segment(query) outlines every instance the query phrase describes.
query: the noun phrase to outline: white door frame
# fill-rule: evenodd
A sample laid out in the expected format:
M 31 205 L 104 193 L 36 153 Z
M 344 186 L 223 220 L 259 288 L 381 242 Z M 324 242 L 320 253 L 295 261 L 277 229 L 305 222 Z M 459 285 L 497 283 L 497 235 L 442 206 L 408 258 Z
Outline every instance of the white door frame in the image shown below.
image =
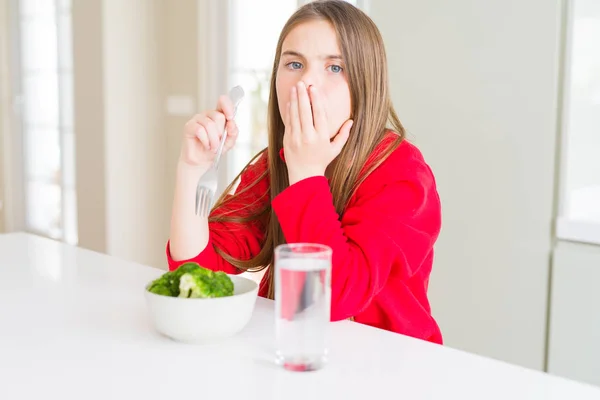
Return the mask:
M 15 231 L 21 231 L 25 229 L 25 218 L 23 166 L 23 148 L 21 131 L 21 114 L 19 67 L 19 59 L 18 0 L 0 0 L 0 141 L 2 145 L 0 153 L 0 161 L 3 165 L 0 193 L 3 205 L 0 209 L 1 218 L 4 222 L 4 230 L 8 232 Z

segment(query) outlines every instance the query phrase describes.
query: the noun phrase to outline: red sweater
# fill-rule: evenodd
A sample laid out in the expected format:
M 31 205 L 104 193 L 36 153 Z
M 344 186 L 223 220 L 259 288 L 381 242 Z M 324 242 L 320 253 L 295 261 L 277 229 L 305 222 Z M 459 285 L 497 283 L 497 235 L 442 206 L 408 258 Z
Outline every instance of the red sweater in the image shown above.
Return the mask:
M 441 344 L 442 336 L 439 327 L 432 316 L 427 295 L 428 282 L 433 263 L 434 245 L 441 228 L 441 207 L 434 176 L 417 148 L 405 140 L 382 164 L 368 176 L 355 193 L 341 218 L 336 212 L 327 179 L 323 177 L 311 177 L 288 187 L 272 201 L 273 210 L 279 221 L 287 243 L 306 242 L 325 244 L 333 248 L 331 288 L 332 297 L 331 318 L 334 322 L 352 317 L 357 322 Z M 259 222 L 243 225 L 232 223 L 209 223 L 209 243 L 202 253 L 190 260 L 173 261 L 167 244 L 168 267 L 172 270 L 187 261 L 194 261 L 205 267 L 233 274 L 241 272 L 223 259 L 215 250 L 215 245 L 237 259 L 250 259 L 260 251 L 265 229 Z M 269 174 L 265 178 L 233 203 L 213 212 L 220 214 L 252 204 L 259 206 L 269 200 Z M 265 154 L 243 173 L 237 192 L 251 183 L 268 167 Z M 370 157 L 371 163 L 389 143 L 393 136 L 389 135 Z M 259 295 L 266 297 L 269 283 L 264 279 L 260 286 Z

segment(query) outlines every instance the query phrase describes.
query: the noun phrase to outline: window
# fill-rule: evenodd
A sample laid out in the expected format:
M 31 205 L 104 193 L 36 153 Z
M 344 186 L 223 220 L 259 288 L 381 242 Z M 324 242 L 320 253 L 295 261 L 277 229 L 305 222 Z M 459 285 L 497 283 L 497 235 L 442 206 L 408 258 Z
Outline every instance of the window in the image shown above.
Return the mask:
M 69 0 L 18 0 L 18 26 L 19 72 L 21 107 L 20 122 L 23 145 L 24 199 L 25 230 L 73 244 L 77 244 L 77 231 L 74 154 L 71 29 L 71 5 Z
M 275 3 L 271 0 L 231 0 L 231 9 L 230 24 L 231 28 L 230 75 L 231 86 L 240 84 L 245 89 L 246 95 L 238 110 L 236 120 L 240 129 L 240 136 L 235 148 L 233 156 L 228 158 L 230 164 L 228 168 L 230 181 L 236 176 L 254 155 L 267 146 L 267 108 L 269 93 L 270 76 L 275 49 L 280 31 L 287 20 L 296 9 L 298 5 L 298 0 L 279 0 Z M 269 10 L 269 16 L 265 17 L 265 10 Z
M 563 110 L 563 141 L 561 195 L 561 209 L 557 232 L 560 238 L 600 244 L 600 53 L 597 48 L 600 41 L 600 2 L 596 0 L 573 0 L 569 3 L 569 17 L 565 63 Z

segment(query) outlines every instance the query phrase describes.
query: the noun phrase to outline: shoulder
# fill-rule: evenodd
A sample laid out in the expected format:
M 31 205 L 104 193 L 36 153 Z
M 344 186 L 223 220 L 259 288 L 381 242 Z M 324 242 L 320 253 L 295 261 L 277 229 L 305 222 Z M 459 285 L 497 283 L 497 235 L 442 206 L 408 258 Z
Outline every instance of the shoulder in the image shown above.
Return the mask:
M 368 207 L 372 213 L 384 213 L 391 227 L 395 223 L 409 223 L 422 232 L 426 232 L 434 237 L 438 236 L 441 226 L 441 203 L 433 173 L 420 150 L 415 145 L 404 139 L 397 145 L 398 135 L 392 132 L 386 136 L 376 148 L 367 164 L 371 162 L 380 163 L 364 180 L 358 188 L 349 205 L 359 207 Z M 397 146 L 389 153 L 389 146 Z M 384 160 L 385 154 L 389 154 Z
M 384 183 L 388 182 L 409 181 L 420 182 L 422 185 L 436 187 L 435 177 L 432 170 L 418 147 L 406 139 L 402 139 L 400 143 L 365 180 Z M 394 146 L 399 137 L 395 132 L 388 131 L 388 133 L 374 151 L 368 164 L 379 161 L 387 152 L 390 146 Z

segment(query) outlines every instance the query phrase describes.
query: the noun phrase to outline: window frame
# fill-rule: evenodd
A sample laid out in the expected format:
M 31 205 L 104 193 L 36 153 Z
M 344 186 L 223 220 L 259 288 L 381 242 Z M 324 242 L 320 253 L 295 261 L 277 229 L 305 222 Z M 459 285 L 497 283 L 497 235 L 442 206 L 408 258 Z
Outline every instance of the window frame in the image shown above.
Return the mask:
M 559 111 L 560 117 L 559 128 L 559 145 L 560 153 L 558 159 L 557 206 L 557 214 L 555 222 L 555 232 L 557 240 L 562 240 L 590 244 L 600 245 L 600 222 L 573 219 L 568 216 L 569 200 L 568 196 L 569 142 L 570 137 L 569 126 L 570 122 L 569 118 L 571 103 L 572 64 L 574 42 L 573 38 L 575 23 L 575 14 L 574 9 L 576 0 L 566 0 L 563 7 L 564 17 L 563 21 L 562 52 L 560 59 L 561 68 L 559 80 Z
M 73 143 L 75 139 L 73 121 L 64 121 L 65 92 L 70 86 L 65 84 L 65 79 L 73 80 L 73 70 L 72 65 L 65 71 L 60 40 L 63 36 L 61 18 L 64 14 L 64 5 L 70 5 L 70 1 L 52 0 L 56 21 L 57 63 L 55 71 L 57 77 L 58 111 L 57 127 L 50 127 L 57 130 L 58 134 L 60 152 L 59 156 L 60 176 L 54 184 L 60 191 L 60 236 L 54 237 L 29 225 L 27 219 L 27 205 L 28 195 L 27 185 L 31 182 L 40 182 L 39 178 L 34 180 L 28 173 L 29 156 L 27 152 L 27 127 L 24 103 L 24 66 L 22 60 L 22 23 L 24 19 L 21 13 L 21 0 L 7 0 L 1 5 L 6 6 L 8 24 L 5 28 L 8 34 L 6 57 L 6 109 L 0 110 L 7 121 L 2 129 L 4 143 L 3 150 L 4 184 L 4 215 L 6 231 L 22 231 L 66 242 L 73 245 L 77 245 L 77 220 L 74 154 L 66 155 L 66 135 L 72 135 Z M 65 198 L 68 191 L 76 199 L 72 209 L 67 211 Z M 67 214 L 75 218 L 67 228 Z M 70 160 L 71 171 L 66 170 L 65 165 Z M 72 187 L 66 187 L 66 181 L 72 181 Z M 72 40 L 72 31 L 68 40 Z M 73 46 L 68 46 L 71 52 Z M 74 97 L 71 92 L 71 102 Z

